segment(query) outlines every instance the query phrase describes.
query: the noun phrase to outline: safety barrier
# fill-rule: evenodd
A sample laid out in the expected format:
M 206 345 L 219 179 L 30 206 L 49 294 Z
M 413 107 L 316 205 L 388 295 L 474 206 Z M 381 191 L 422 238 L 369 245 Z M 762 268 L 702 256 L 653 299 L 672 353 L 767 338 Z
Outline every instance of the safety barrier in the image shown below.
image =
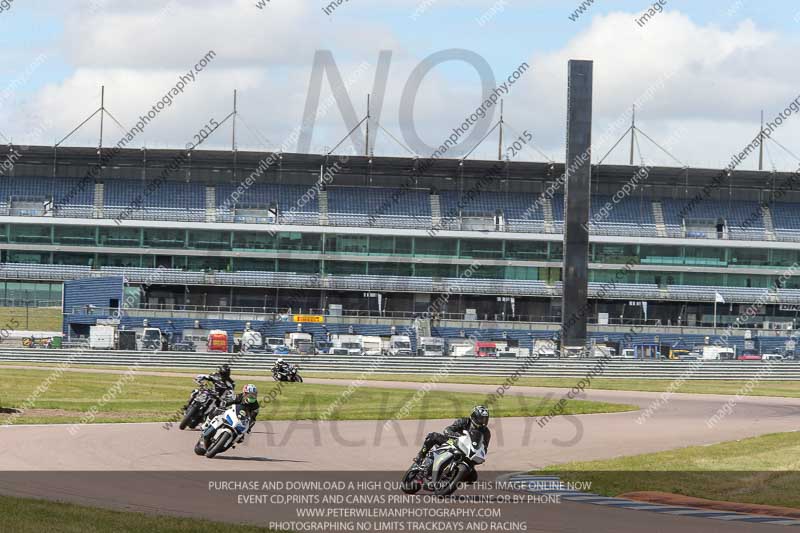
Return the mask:
M 752 379 L 782 381 L 800 380 L 800 361 L 706 361 L 696 366 L 689 361 L 642 361 L 592 358 L 584 359 L 513 358 L 489 359 L 470 357 L 436 357 L 308 356 L 286 355 L 284 359 L 299 366 L 303 371 L 327 373 L 334 377 L 342 373 L 407 374 L 432 375 L 437 372 L 453 375 L 502 377 L 515 376 L 526 377 L 581 378 L 594 369 L 593 376 L 609 378 L 705 380 L 747 380 Z M 256 354 L 227 354 L 196 352 L 147 352 L 71 350 L 18 349 L 14 350 L 0 350 L 0 362 L 35 363 L 64 363 L 124 367 L 138 365 L 143 368 L 180 368 L 209 369 L 228 362 L 239 372 L 250 371 L 268 371 L 277 356 Z

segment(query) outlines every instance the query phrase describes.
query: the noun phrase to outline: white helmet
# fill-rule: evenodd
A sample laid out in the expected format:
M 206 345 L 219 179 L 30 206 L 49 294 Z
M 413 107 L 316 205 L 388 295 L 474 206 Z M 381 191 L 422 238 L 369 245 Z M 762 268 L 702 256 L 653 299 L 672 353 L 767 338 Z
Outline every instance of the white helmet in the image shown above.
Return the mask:
M 283 364 L 284 362 L 283 358 L 279 358 L 276 360 L 276 364 Z

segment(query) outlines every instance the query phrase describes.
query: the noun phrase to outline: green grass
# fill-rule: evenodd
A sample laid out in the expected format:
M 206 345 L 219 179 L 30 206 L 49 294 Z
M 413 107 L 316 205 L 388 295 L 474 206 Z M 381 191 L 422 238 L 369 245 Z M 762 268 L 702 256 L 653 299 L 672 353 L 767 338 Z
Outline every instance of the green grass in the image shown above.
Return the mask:
M 576 462 L 546 467 L 544 472 L 557 472 L 564 480 L 592 482 L 591 492 L 614 496 L 636 491 L 658 491 L 715 500 L 800 508 L 800 432 L 774 434 L 705 446 L 696 446 L 663 452 L 589 462 Z
M 667 379 L 594 378 L 587 388 L 601 390 L 665 392 L 675 380 Z M 687 382 L 675 392 L 702 394 L 715 394 L 730 395 L 740 393 L 742 388 L 747 384 L 747 380 L 692 380 Z M 800 397 L 800 381 L 760 381 L 749 394 L 755 396 Z M 579 378 L 542 378 L 522 377 L 514 385 L 536 387 L 570 388 L 575 386 Z M 499 385 L 505 382 L 506 377 L 463 376 L 448 376 L 440 381 L 444 383 L 481 384 Z M 426 375 L 404 374 L 372 374 L 367 379 L 373 380 L 419 382 L 428 380 Z M 309 372 L 302 374 L 308 377 L 346 379 L 356 379 L 360 374 L 328 374 Z
M 224 524 L 202 520 L 149 515 L 141 513 L 114 511 L 71 504 L 0 496 L 0 530 L 17 533 L 106 533 L 112 531 L 116 533 L 190 533 L 232 530 L 238 533 L 270 533 L 276 530 L 253 526 Z
M 658 392 L 665 392 L 674 380 L 664 379 L 594 378 L 587 388 L 599 390 Z M 692 380 L 685 382 L 676 392 L 698 394 L 710 394 L 733 395 L 741 392 L 748 380 Z M 426 382 L 431 378 L 423 374 L 371 374 L 364 377 L 358 373 L 327 373 L 302 371 L 302 375 L 308 378 L 383 381 Z M 800 397 L 800 381 L 761 381 L 747 394 L 751 396 Z M 576 385 L 576 378 L 540 378 L 522 377 L 514 385 L 522 386 L 556 388 L 570 388 Z M 505 377 L 494 377 L 453 375 L 440 378 L 441 383 L 499 385 L 505 382 Z M 194 375 L 198 373 L 205 373 L 209 369 L 195 368 L 144 368 L 149 372 L 178 372 Z M 75 368 L 90 369 L 123 370 L 127 367 L 75 364 Z M 0 366 L 15 365 L 52 367 L 53 363 L 1 362 Z M 256 374 L 260 371 L 244 371 L 239 373 Z
M 133 381 L 125 381 L 124 374 L 63 372 L 36 398 L 33 407 L 23 411 L 13 423 L 78 423 L 90 409 L 97 408 L 97 414 L 88 422 L 148 422 L 174 420 L 176 411 L 184 404 L 194 386 L 191 377 L 151 376 L 134 376 Z M 465 414 L 472 406 L 486 401 L 486 395 L 436 391 L 423 395 L 416 400 L 417 390 L 390 389 L 366 387 L 356 388 L 350 394 L 345 386 L 322 384 L 279 384 L 271 379 L 252 382 L 258 386 L 262 400 L 274 392 L 275 399 L 263 408 L 260 416 L 261 420 L 315 420 L 328 411 L 330 404 L 339 406 L 325 418 L 332 420 L 383 420 L 396 418 L 399 410 L 408 404 L 406 419 L 454 418 Z M 48 370 L 4 369 L 0 382 L 0 408 L 24 408 L 25 401 L 54 373 Z M 491 406 L 493 416 L 545 416 L 560 399 L 545 400 L 508 395 Z M 635 410 L 635 406 L 578 400 L 567 401 L 564 414 L 579 414 L 617 412 Z M 6 423 L 8 415 L 0 415 L 0 424 Z M 117 386 L 119 394 L 109 394 Z
M 587 388 L 601 390 L 665 392 L 673 380 L 659 379 L 595 378 Z M 732 395 L 742 392 L 743 387 L 747 384 L 747 380 L 693 380 L 685 382 L 676 392 L 699 394 L 711 394 Z M 348 380 L 363 379 L 374 381 L 427 382 L 430 376 L 415 374 L 371 374 L 364 378 L 358 373 L 336 373 L 302 372 L 305 377 L 324 379 L 344 379 Z M 800 381 L 760 381 L 757 387 L 753 388 L 749 395 L 754 396 L 800 397 Z M 556 388 L 572 388 L 575 384 L 575 378 L 520 378 L 514 385 L 524 386 Z M 505 381 L 506 377 L 462 376 L 457 375 L 444 377 L 439 381 L 443 383 L 500 385 Z M 149 372 L 178 372 L 193 375 L 209 369 L 171 368 L 145 368 Z M 86 369 L 123 370 L 127 367 L 117 366 L 87 365 L 75 364 L 76 369 Z M 0 366 L 17 365 L 51 367 L 53 363 L 1 362 Z M 259 372 L 252 370 L 251 374 Z
M 33 330 L 38 331 L 60 332 L 62 329 L 62 322 L 63 316 L 61 308 L 57 307 L 28 308 L 22 307 L 0 307 L 0 327 L 8 329 L 27 331 Z

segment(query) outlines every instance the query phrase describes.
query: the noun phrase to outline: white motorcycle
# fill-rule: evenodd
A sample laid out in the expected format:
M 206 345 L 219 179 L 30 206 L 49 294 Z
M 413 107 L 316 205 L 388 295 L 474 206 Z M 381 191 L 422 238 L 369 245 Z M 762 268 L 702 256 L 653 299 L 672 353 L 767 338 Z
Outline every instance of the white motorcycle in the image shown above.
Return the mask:
M 219 415 L 205 422 L 202 427 L 202 434 L 196 445 L 194 450 L 197 455 L 204 455 L 209 459 L 234 447 L 238 439 L 243 438 L 250 426 L 250 418 L 245 410 L 239 405 L 233 405 Z
M 422 489 L 430 491 L 439 496 L 447 496 L 453 493 L 461 482 L 474 483 L 477 479 L 477 473 L 474 467 L 485 462 L 486 452 L 481 433 L 477 431 L 470 432 L 465 430 L 461 436 L 450 438 L 446 443 L 432 448 L 422 465 L 414 463 L 404 475 L 400 488 L 407 494 L 414 494 Z

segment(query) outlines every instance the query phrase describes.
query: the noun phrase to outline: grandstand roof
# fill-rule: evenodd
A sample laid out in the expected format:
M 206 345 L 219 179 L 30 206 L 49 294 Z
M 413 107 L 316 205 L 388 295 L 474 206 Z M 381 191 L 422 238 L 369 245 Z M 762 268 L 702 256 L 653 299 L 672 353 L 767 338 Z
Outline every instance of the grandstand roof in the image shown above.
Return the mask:
M 510 183 L 517 181 L 544 182 L 556 180 L 564 171 L 564 163 L 443 159 L 435 160 L 408 157 L 350 156 L 337 175 L 336 183 L 348 184 L 398 186 L 417 173 L 419 186 L 449 188 L 446 180 L 457 178 L 476 180 L 493 175 Z M 147 177 L 152 178 L 187 151 L 167 149 L 123 149 L 111 158 L 112 148 L 79 147 L 13 146 L 21 155 L 14 169 L 14 176 L 84 177 L 105 156 L 108 162 L 99 175 L 104 179 L 142 177 L 147 168 Z M 168 179 L 183 180 L 201 180 L 205 182 L 229 182 L 246 178 L 271 152 L 195 150 Z M 648 180 L 649 185 L 673 186 L 686 184 L 695 188 L 710 185 L 724 175 L 724 170 L 671 167 L 651 167 Z M 338 155 L 275 153 L 276 163 L 267 171 L 289 173 L 300 182 L 305 174 L 309 182 L 317 178 L 321 165 L 331 165 L 338 160 Z M 761 190 L 778 186 L 796 173 L 788 172 L 754 171 L 736 170 L 722 182 L 725 187 Z M 639 166 L 617 165 L 593 166 L 593 179 L 608 183 L 625 183 L 639 170 Z

